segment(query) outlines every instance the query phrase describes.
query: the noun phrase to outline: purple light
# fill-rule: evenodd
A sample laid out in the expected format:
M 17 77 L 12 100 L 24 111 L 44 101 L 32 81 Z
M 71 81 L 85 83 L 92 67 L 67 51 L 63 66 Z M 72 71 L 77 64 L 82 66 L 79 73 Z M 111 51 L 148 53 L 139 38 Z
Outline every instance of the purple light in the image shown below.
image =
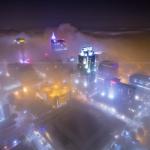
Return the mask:
M 111 80 L 111 85 L 113 85 L 117 83 L 115 82 L 117 81 Z
M 22 64 L 30 64 L 31 62 L 29 58 L 28 58 L 24 60 L 21 58 L 20 57 L 19 62 Z
M 51 38 L 51 40 L 56 40 L 56 37 L 53 31 Z

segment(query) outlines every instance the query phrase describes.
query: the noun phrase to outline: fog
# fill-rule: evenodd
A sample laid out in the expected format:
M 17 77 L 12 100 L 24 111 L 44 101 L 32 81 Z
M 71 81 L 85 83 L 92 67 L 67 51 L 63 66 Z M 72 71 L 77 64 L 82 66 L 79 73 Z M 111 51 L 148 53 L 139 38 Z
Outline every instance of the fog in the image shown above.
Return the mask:
M 146 74 L 150 74 L 150 32 L 141 31 L 135 32 L 130 31 L 126 32 L 102 32 L 94 33 L 82 32 L 73 26 L 69 24 L 63 24 L 55 28 L 48 28 L 39 32 L 35 31 L 14 32 L 8 31 L 10 32 L 4 32 L 0 33 L 0 61 L 9 61 L 15 62 L 19 57 L 19 53 L 20 47 L 13 41 L 18 37 L 24 37 L 26 40 L 24 47 L 26 55 L 30 57 L 34 61 L 41 60 L 44 56 L 45 52 L 49 53 L 50 57 L 53 57 L 50 42 L 50 38 L 53 31 L 54 31 L 57 37 L 60 38 L 65 39 L 68 48 L 66 56 L 76 56 L 79 52 L 81 48 L 87 46 L 91 46 L 97 51 L 104 51 L 100 59 L 110 59 L 119 62 L 120 68 L 120 74 L 127 75 L 126 71 L 129 73 L 138 72 L 142 72 Z

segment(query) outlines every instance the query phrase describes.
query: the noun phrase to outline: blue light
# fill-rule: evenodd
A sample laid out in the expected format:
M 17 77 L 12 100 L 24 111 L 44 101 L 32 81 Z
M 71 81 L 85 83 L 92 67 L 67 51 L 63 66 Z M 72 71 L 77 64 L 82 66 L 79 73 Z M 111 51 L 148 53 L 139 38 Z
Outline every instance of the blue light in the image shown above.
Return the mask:
M 114 95 L 112 91 L 110 93 L 109 91 L 108 98 L 110 99 L 114 99 Z
M 40 130 L 42 133 L 46 132 L 46 129 L 43 127 L 41 127 Z
M 101 95 L 102 96 L 104 97 L 105 96 L 105 92 L 102 92 Z
M 125 131 L 125 135 L 128 136 L 130 135 L 128 131 Z
M 123 136 L 127 138 L 130 138 L 130 134 L 127 130 L 123 130 L 121 134 L 121 136 Z
M 140 109 L 143 107 L 140 105 L 137 107 Z
M 13 146 L 17 146 L 19 144 L 18 140 L 14 140 L 12 143 Z
M 96 72 L 96 68 L 94 68 L 94 72 Z
M 90 73 L 92 71 L 89 69 L 88 68 L 87 73 Z

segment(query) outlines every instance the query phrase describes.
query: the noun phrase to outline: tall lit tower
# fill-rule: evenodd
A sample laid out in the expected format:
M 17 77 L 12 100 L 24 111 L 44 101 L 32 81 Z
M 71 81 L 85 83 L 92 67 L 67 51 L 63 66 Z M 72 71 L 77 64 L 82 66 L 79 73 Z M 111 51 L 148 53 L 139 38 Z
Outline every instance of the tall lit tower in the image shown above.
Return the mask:
M 26 42 L 25 38 L 21 37 L 17 38 L 13 41 L 18 45 L 19 45 L 19 62 L 22 63 L 29 63 L 30 60 L 26 57 L 25 53 L 25 49 L 24 46 Z
M 86 47 L 84 48 L 83 48 L 78 56 L 78 67 L 81 72 L 90 74 L 91 73 L 96 71 L 96 58 L 95 53 L 92 47 Z
M 65 40 L 61 39 L 57 39 L 53 31 L 51 38 L 51 46 L 52 50 L 56 52 L 61 51 L 67 50 L 66 44 Z

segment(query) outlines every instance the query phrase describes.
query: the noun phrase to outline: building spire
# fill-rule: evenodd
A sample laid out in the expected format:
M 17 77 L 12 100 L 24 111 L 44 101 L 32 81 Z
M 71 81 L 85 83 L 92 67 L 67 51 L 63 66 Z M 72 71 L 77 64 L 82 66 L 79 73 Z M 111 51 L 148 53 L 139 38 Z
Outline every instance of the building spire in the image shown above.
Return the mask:
M 52 33 L 51 40 L 56 40 L 56 37 L 53 31 Z

